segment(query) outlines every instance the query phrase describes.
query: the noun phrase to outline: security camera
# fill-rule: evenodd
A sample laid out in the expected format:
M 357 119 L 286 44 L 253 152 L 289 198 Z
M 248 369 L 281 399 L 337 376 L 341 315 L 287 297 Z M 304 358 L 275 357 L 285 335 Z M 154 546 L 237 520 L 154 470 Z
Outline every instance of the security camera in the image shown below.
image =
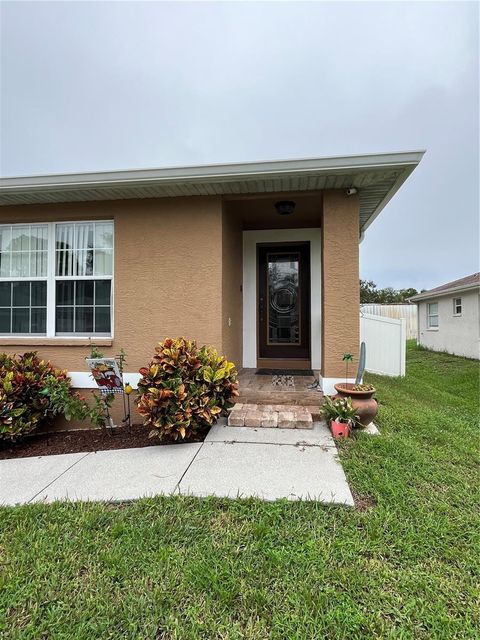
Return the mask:
M 346 195 L 349 196 L 353 195 L 357 193 L 357 189 L 355 187 L 351 187 L 346 190 Z

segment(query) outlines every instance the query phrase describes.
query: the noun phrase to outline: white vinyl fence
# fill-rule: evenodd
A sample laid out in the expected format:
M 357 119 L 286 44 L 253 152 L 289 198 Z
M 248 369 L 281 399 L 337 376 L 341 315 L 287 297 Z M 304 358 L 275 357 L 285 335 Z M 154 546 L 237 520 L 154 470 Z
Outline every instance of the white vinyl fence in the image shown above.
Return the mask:
M 360 339 L 366 343 L 366 370 L 373 373 L 391 376 L 405 376 L 406 347 L 406 322 L 404 318 L 397 319 L 362 313 L 360 315 Z
M 403 318 L 406 320 L 406 325 L 407 339 L 418 339 L 417 304 L 385 304 L 365 303 L 360 306 L 361 312 L 368 314 L 376 315 L 398 319 Z

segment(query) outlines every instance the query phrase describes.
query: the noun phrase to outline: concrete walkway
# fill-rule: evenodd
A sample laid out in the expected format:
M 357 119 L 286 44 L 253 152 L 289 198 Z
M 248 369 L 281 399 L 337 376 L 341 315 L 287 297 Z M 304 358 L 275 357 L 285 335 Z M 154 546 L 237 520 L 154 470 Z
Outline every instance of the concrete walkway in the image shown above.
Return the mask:
M 303 430 L 230 427 L 222 420 L 211 429 L 204 443 L 191 443 L 119 450 L 13 459 L 0 461 L 0 504 L 9 505 L 60 500 L 122 501 L 161 494 L 171 495 L 216 496 L 233 498 L 254 496 L 267 500 L 286 498 L 290 500 L 304 499 L 353 506 L 353 499 L 342 468 L 338 460 L 335 444 L 325 424 L 316 422 L 312 430 Z

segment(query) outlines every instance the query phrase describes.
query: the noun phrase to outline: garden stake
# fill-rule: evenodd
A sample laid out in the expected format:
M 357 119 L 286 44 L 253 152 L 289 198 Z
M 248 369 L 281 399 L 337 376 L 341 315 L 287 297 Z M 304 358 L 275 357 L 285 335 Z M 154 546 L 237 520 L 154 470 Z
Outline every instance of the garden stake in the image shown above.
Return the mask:
M 124 412 L 124 416 L 122 420 L 122 423 L 127 425 L 129 434 L 131 431 L 130 406 L 129 393 L 131 393 L 132 388 L 129 384 L 125 384 L 123 376 L 125 359 L 125 354 L 122 349 L 120 353 L 116 357 L 121 375 L 123 388 L 122 391 L 123 404 Z M 130 392 L 125 392 L 128 386 L 130 388 Z M 127 401 L 125 397 L 126 393 L 127 393 Z
M 124 397 L 127 396 L 128 413 L 127 414 L 125 420 L 127 421 L 128 429 L 129 434 L 131 430 L 131 423 L 130 402 L 130 394 L 131 394 L 133 390 L 132 386 L 128 383 L 126 383 L 124 387 Z
M 113 430 L 113 421 L 110 415 L 109 410 L 108 402 L 105 400 L 104 399 L 104 403 L 106 414 L 106 415 L 110 430 L 110 435 L 112 436 L 114 435 Z
M 123 416 L 122 422 L 124 423 L 126 422 L 128 417 L 127 414 L 127 409 L 125 395 L 124 389 L 122 395 L 123 400 L 124 418 Z M 123 371 L 122 373 L 122 385 L 123 383 Z
M 345 384 L 348 385 L 348 364 L 349 362 L 353 362 L 353 355 L 349 353 L 345 353 L 342 358 L 346 365 L 346 377 Z

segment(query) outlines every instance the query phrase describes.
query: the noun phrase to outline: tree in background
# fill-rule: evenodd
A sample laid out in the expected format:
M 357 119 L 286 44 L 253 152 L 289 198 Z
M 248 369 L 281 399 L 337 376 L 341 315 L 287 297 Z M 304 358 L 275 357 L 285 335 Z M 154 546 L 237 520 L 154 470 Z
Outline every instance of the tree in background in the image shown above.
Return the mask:
M 408 302 L 408 299 L 418 293 L 417 289 L 409 288 L 396 290 L 391 287 L 380 289 L 378 289 L 376 284 L 372 281 L 360 280 L 360 303 L 366 303 L 389 304 L 398 304 Z

